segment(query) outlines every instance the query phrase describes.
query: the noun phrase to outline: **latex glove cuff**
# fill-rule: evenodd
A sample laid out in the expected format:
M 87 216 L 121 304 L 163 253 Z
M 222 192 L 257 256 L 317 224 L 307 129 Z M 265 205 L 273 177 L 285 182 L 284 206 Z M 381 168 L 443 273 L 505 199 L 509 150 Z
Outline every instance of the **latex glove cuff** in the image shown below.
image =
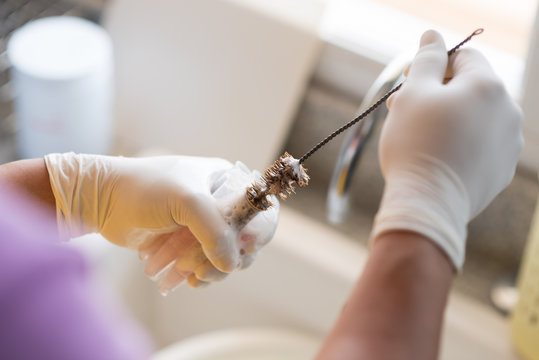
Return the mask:
M 444 251 L 456 269 L 460 271 L 464 261 L 465 253 L 465 244 L 467 233 L 467 224 L 470 214 L 468 195 L 462 183 L 456 174 L 448 166 L 433 158 L 426 156 L 422 156 L 420 164 L 407 166 L 406 171 L 394 171 L 386 177 L 386 185 L 379 212 L 376 216 L 370 240 L 371 246 L 381 234 L 394 230 L 405 230 L 415 232 L 426 236 Z

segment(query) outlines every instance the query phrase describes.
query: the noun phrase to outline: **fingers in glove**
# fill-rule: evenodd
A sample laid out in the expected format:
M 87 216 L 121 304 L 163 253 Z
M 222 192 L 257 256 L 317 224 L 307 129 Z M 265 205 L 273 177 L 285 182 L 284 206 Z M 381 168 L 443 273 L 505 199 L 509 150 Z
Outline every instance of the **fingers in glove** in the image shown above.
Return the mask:
M 186 272 L 180 271 L 176 268 L 172 267 L 161 280 L 158 285 L 158 291 L 164 296 L 168 295 L 169 293 L 173 291 L 181 285 L 191 274 L 190 272 Z
M 187 280 L 188 285 L 193 288 L 200 288 L 208 286 L 210 283 L 198 279 L 195 274 L 193 274 L 189 276 Z
M 476 79 L 479 77 L 483 79 L 491 79 L 500 82 L 492 67 L 484 55 L 477 50 L 472 48 L 463 48 L 458 51 L 452 56 L 450 64 L 453 74 L 453 79 L 451 82 L 454 86 L 464 81 L 467 85 L 470 79 Z
M 190 210 L 187 212 L 183 212 L 177 215 L 185 225 L 187 224 L 202 246 L 206 255 L 218 269 L 224 272 L 231 272 L 238 267 L 239 259 L 239 255 L 235 241 L 235 233 L 226 223 L 223 217 L 217 208 L 216 201 L 213 197 L 203 194 L 199 194 L 188 197 L 186 206 Z
M 152 273 L 149 272 L 146 267 L 144 272 L 148 277 L 151 281 L 156 281 L 160 278 L 165 274 L 169 272 L 174 266 L 176 261 L 175 260 L 171 262 L 162 267 L 158 270 Z
M 195 269 L 195 274 L 197 278 L 202 281 L 209 282 L 214 282 L 221 281 L 226 278 L 228 274 L 221 271 L 214 267 L 212 263 L 208 259 L 204 262 Z
M 147 264 L 145 270 L 146 275 L 154 279 L 160 275 L 165 268 L 178 259 L 189 252 L 191 248 L 199 246 L 197 240 L 187 227 L 182 227 L 172 233 L 163 235 L 156 239 L 156 242 L 161 245 L 158 250 L 150 256 Z
M 168 270 L 159 284 L 158 289 L 164 296 L 171 291 L 179 286 L 185 280 L 196 275 L 194 274 L 193 269 L 197 269 L 207 262 L 211 264 L 205 255 L 199 243 L 197 241 L 196 244 L 187 249 L 179 256 L 175 259 L 172 267 L 166 269 Z M 200 286 L 199 282 L 191 278 L 191 286 L 196 287 Z
M 448 62 L 447 50 L 442 36 L 437 32 L 433 30 L 428 30 L 421 36 L 420 47 L 413 61 L 407 74 L 407 82 L 426 81 L 434 81 L 438 83 L 442 83 L 446 70 Z
M 204 263 L 208 260 L 200 244 L 196 244 L 196 245 L 190 248 L 184 253 L 176 259 L 175 268 L 179 271 L 192 271 Z
M 147 240 L 140 245 L 138 247 L 138 252 L 140 260 L 146 261 L 144 260 L 146 260 L 153 255 L 159 250 L 166 240 L 166 236 L 159 236 L 156 238 L 154 238 Z

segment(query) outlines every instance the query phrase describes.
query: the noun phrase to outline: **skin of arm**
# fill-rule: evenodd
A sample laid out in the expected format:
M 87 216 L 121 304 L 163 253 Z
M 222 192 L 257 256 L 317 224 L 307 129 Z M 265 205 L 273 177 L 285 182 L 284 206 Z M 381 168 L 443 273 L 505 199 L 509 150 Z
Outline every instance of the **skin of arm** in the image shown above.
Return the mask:
M 39 201 L 52 209 L 55 209 L 55 198 L 50 183 L 49 176 L 44 159 L 30 159 L 17 161 L 0 165 L 0 182 L 16 187 L 33 198 Z
M 447 257 L 436 245 L 420 234 L 404 231 L 392 231 L 380 235 L 373 246 L 367 263 L 337 321 L 318 354 L 317 360 L 385 359 L 412 360 L 433 359 L 437 358 L 444 311 L 454 274 L 453 266 Z

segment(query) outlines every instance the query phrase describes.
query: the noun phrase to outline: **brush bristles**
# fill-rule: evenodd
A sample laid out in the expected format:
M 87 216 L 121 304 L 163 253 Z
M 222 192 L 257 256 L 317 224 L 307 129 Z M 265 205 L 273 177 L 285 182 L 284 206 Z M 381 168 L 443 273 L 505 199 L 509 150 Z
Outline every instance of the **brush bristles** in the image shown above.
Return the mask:
M 273 205 L 268 195 L 274 195 L 284 200 L 293 193 L 295 193 L 294 186 L 294 182 L 300 186 L 304 186 L 308 185 L 309 177 L 301 164 L 289 154 L 285 152 L 274 164 L 265 170 L 261 178 L 255 182 L 252 186 L 247 189 L 246 196 L 250 203 L 256 208 L 263 211 Z

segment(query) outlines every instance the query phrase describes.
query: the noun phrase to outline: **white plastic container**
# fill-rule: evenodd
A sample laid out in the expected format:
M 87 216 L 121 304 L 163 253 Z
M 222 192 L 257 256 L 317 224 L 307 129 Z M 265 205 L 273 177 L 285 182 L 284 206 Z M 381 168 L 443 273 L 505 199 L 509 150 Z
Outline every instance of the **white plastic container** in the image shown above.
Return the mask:
M 48 153 L 70 151 L 103 154 L 109 152 L 112 137 L 113 71 L 113 55 L 111 39 L 105 31 L 97 25 L 81 18 L 63 16 L 45 18 L 33 21 L 18 29 L 9 40 L 7 53 L 12 67 L 11 75 L 15 93 L 15 114 L 17 118 L 19 130 L 17 140 L 19 156 L 23 158 L 40 157 Z

